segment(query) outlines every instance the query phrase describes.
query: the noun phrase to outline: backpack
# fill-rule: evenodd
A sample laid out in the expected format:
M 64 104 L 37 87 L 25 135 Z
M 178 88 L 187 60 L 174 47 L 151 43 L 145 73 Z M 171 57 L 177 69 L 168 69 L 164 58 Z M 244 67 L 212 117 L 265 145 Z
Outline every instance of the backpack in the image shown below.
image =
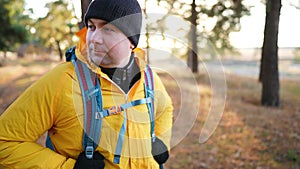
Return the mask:
M 150 134 L 152 143 L 152 152 L 154 158 L 159 164 L 161 169 L 163 168 L 163 163 L 167 160 L 169 156 L 167 148 L 160 139 L 156 138 L 154 131 L 154 87 L 153 76 L 152 71 L 149 65 L 146 65 L 146 68 L 144 72 L 145 81 L 144 86 L 145 94 L 145 98 L 137 100 L 107 109 L 103 109 L 101 85 L 97 75 L 88 68 L 86 64 L 77 59 L 75 53 L 75 46 L 66 51 L 66 61 L 70 61 L 73 63 L 78 79 L 81 91 L 83 103 L 84 111 L 84 130 L 82 146 L 85 151 L 85 154 L 88 159 L 92 159 L 94 151 L 97 147 L 100 139 L 101 130 L 102 126 L 102 119 L 107 116 L 120 113 L 122 111 L 124 111 L 124 118 L 123 123 L 119 132 L 119 135 L 113 161 L 115 164 L 119 164 L 126 128 L 126 113 L 125 109 L 142 104 L 147 104 L 149 114 L 150 118 Z M 46 141 L 46 147 L 54 150 L 51 140 L 48 133 Z M 100 131 L 96 132 L 95 128 L 100 129 Z M 163 148 L 164 152 L 162 153 L 157 151 L 161 151 Z M 159 147 L 157 148 L 153 148 L 154 147 Z

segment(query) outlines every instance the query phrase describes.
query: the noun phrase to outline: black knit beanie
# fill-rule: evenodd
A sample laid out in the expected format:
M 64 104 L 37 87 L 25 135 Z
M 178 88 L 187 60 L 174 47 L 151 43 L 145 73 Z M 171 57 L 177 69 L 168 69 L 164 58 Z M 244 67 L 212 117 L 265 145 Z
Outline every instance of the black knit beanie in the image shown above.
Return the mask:
M 141 8 L 137 0 L 95 0 L 91 2 L 85 15 L 85 23 L 87 27 L 88 20 L 91 18 L 95 18 L 104 20 L 114 25 L 120 29 L 129 39 L 133 44 L 136 47 L 138 44 L 139 39 L 141 30 L 142 22 L 142 15 Z

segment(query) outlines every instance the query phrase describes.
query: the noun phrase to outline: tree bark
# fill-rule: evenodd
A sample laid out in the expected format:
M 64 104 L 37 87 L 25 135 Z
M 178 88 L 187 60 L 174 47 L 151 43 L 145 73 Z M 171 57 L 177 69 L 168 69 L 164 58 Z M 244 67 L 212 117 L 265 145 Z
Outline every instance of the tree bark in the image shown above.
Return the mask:
M 147 6 L 146 7 L 147 1 L 148 0 L 145 0 L 144 3 L 143 11 L 144 11 L 146 23 L 145 27 L 146 31 L 145 35 L 146 37 L 146 61 L 149 65 L 150 63 L 150 58 L 149 60 L 150 56 L 149 58 L 150 54 L 150 43 L 149 38 L 150 40 L 149 31 L 149 24 L 147 23 L 148 19 Z
M 197 24 L 197 19 L 198 13 L 196 10 L 196 4 L 195 0 L 193 0 L 192 4 L 191 5 L 191 15 L 190 19 L 191 25 L 190 35 L 189 33 L 190 38 L 192 45 L 191 43 L 191 48 L 189 48 L 188 53 L 188 58 L 187 62 L 189 67 L 190 67 L 193 73 L 197 73 L 198 71 L 198 59 L 197 52 L 198 54 L 197 39 L 197 28 L 196 30 Z
M 81 22 L 79 23 L 79 27 L 81 30 L 84 26 L 85 28 L 84 17 L 86 12 L 91 1 L 92 0 L 81 0 L 81 11 L 82 15 L 81 18 Z
M 60 61 L 64 60 L 63 59 L 63 53 L 60 47 L 60 41 L 56 41 L 56 43 L 59 53 Z
M 278 34 L 279 20 L 281 5 L 281 0 L 268 0 L 266 6 L 266 20 L 264 33 L 264 37 L 262 53 L 261 74 L 260 74 L 262 85 L 262 93 L 261 104 L 267 106 L 280 107 L 280 93 L 279 95 L 280 87 L 279 79 L 278 64 Z

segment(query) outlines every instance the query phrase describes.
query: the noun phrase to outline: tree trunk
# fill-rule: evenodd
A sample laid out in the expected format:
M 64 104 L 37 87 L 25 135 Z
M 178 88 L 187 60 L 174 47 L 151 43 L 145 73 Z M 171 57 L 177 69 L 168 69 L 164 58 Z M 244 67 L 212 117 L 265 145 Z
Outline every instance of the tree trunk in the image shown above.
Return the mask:
M 79 23 L 79 27 L 81 30 L 84 26 L 85 28 L 84 17 L 86 12 L 88 8 L 89 3 L 90 5 L 91 0 L 81 0 L 81 11 L 82 15 L 81 18 L 81 22 Z
M 278 61 L 278 34 L 279 20 L 281 5 L 281 0 L 268 0 L 266 6 L 266 20 L 264 33 L 264 37 L 262 53 L 261 74 L 260 73 L 262 85 L 262 96 L 261 101 L 262 105 L 268 106 L 279 107 L 280 103 L 279 95 L 280 86 L 279 82 Z
M 191 15 L 190 20 L 191 24 L 191 28 L 189 36 L 190 36 L 189 39 L 191 40 L 192 44 L 191 43 L 191 48 L 188 49 L 188 58 L 187 63 L 188 65 L 191 69 L 193 73 L 197 73 L 198 71 L 198 59 L 197 52 L 198 54 L 197 39 L 197 28 L 196 30 L 197 24 L 197 17 L 198 13 L 196 10 L 196 5 L 195 0 L 193 0 L 192 4 L 191 5 Z
M 63 53 L 60 47 L 60 42 L 58 41 L 56 41 L 56 44 L 58 49 L 60 60 L 61 62 L 63 59 Z
M 147 23 L 148 19 L 147 6 L 146 7 L 147 1 L 148 0 L 145 0 L 144 3 L 143 11 L 144 11 L 146 23 L 145 30 L 146 28 L 146 34 L 145 32 L 146 40 L 146 61 L 149 65 L 150 63 L 150 58 L 149 60 L 150 56 L 149 58 L 150 54 L 150 44 L 149 37 L 150 39 L 149 32 L 149 24 Z

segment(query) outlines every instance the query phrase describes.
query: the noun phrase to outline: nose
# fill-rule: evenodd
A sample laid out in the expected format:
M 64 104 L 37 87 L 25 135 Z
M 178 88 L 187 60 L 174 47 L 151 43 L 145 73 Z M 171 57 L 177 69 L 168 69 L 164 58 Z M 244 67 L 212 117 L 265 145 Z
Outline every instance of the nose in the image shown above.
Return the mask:
M 101 30 L 102 29 L 96 29 L 98 30 L 94 31 L 91 38 L 92 38 L 92 42 L 96 44 L 102 44 L 103 42 L 103 34 Z

